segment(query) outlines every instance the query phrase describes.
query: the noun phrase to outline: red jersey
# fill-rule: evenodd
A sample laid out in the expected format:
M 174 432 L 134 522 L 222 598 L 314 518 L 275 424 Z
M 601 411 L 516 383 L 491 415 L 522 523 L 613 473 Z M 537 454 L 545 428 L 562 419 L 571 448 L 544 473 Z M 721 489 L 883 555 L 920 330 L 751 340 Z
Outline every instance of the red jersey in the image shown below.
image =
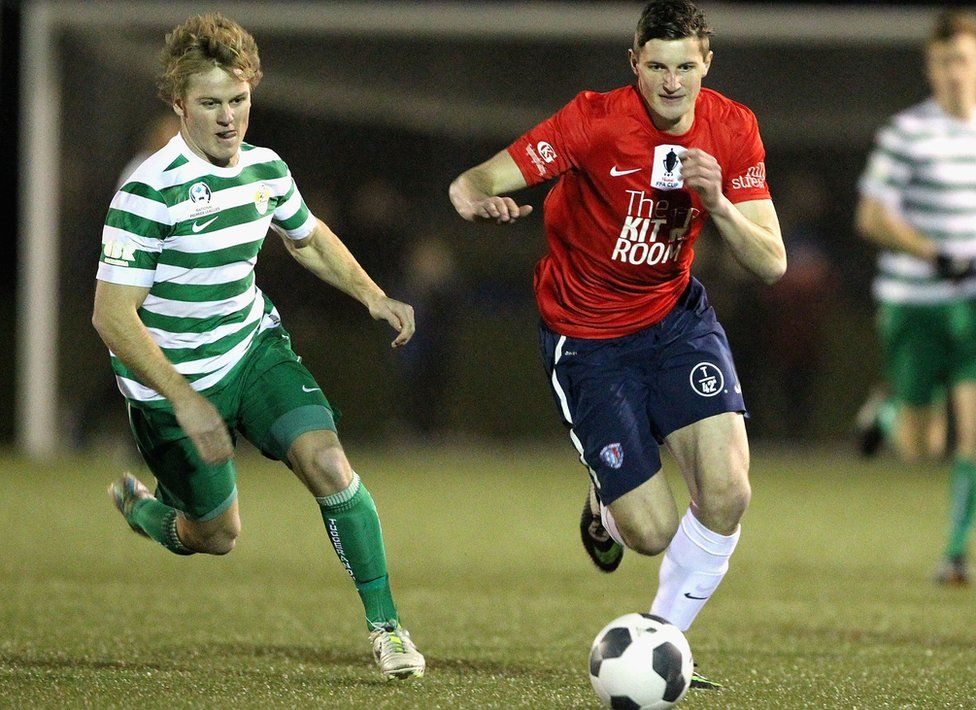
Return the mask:
M 682 185 L 679 157 L 689 148 L 699 148 L 715 157 L 723 172 L 723 192 L 732 203 L 770 198 L 765 178 L 765 153 L 754 114 L 748 108 L 704 87 L 696 99 L 694 124 L 681 136 L 662 133 L 653 124 L 641 95 L 634 85 L 605 93 L 586 91 L 507 148 L 530 186 L 561 175 L 544 202 L 544 228 L 550 252 L 536 265 L 533 284 L 543 320 L 555 332 L 572 337 L 601 339 L 626 335 L 661 321 L 674 306 L 689 281 L 694 243 L 707 215 L 696 192 Z

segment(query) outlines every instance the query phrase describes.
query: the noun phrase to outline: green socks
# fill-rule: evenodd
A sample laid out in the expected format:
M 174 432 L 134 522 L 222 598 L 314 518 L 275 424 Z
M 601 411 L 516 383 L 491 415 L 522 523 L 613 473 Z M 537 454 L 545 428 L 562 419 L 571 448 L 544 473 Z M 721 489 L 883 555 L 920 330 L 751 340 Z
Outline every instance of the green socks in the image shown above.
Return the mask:
M 373 499 L 355 472 L 352 481 L 347 488 L 333 495 L 317 498 L 330 541 L 344 567 L 354 582 L 364 606 L 368 628 L 372 630 L 389 622 L 397 623 L 398 617 L 389 585 L 385 549 L 379 520 Z
M 152 539 L 158 542 L 175 554 L 184 555 L 190 555 L 195 553 L 183 545 L 178 536 L 176 528 L 177 511 L 154 498 L 145 498 L 135 503 L 130 514 L 127 519 L 130 524 L 136 526 Z
M 968 537 L 976 510 L 976 462 L 964 459 L 957 459 L 952 467 L 950 482 L 950 527 L 944 555 L 949 559 L 958 559 L 965 556 Z

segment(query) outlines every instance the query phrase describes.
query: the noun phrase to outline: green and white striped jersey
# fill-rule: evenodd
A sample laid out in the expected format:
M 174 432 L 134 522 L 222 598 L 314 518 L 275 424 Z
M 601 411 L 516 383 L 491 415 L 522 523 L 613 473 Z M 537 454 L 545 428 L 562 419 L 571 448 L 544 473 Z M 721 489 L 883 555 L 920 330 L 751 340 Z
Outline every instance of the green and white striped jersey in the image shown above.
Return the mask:
M 272 223 L 292 239 L 299 240 L 312 233 L 317 222 L 305 204 L 287 166 L 273 150 L 242 144 L 237 165 L 221 169 L 198 157 L 188 147 L 180 134 L 142 164 L 117 192 L 108 211 L 102 237 L 102 253 L 96 278 L 102 281 L 151 289 L 138 314 L 154 340 L 179 372 L 200 392 L 220 387 L 234 371 L 260 331 L 280 325 L 275 307 L 254 283 L 256 258 Z M 112 363 L 121 392 L 129 399 L 147 406 L 164 402 L 160 394 L 142 382 L 112 353 Z
M 976 119 L 966 122 L 948 115 L 931 99 L 895 115 L 877 134 L 875 146 L 859 184 L 861 194 L 879 201 L 924 235 L 939 242 L 946 252 L 965 257 L 976 257 Z M 976 277 L 957 284 L 937 277 L 933 266 L 928 262 L 904 253 L 881 251 L 878 260 L 878 273 L 873 286 L 874 295 L 879 301 L 893 303 L 929 304 L 976 296 Z

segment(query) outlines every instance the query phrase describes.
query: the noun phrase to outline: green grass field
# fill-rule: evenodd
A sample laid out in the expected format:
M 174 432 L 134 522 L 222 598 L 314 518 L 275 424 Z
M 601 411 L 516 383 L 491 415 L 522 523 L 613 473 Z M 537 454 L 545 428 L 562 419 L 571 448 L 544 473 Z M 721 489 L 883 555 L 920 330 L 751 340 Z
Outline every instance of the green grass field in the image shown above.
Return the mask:
M 568 444 L 550 447 L 469 447 L 366 450 L 351 444 L 349 456 L 370 487 L 383 519 L 394 587 L 403 620 L 428 658 L 428 676 L 419 682 L 384 683 L 372 665 L 358 598 L 329 547 L 316 506 L 284 467 L 247 455 L 239 463 L 243 535 L 230 556 L 179 558 L 131 533 L 105 497 L 104 487 L 119 471 L 105 460 L 73 459 L 56 466 L 36 466 L 8 456 L 0 462 L 0 703 L 10 707 L 117 706 L 448 708 L 596 708 L 585 664 L 591 639 L 608 620 L 628 611 L 646 611 L 656 586 L 657 561 L 630 554 L 613 576 L 596 573 L 578 543 L 577 520 L 586 480 Z M 722 692 L 690 691 L 682 708 L 972 708 L 976 702 L 976 591 L 938 589 L 929 580 L 942 541 L 947 474 L 938 466 L 906 471 L 889 459 L 866 465 L 844 448 L 786 452 L 760 449 L 753 451 L 753 500 L 730 574 L 687 636 L 704 673 L 728 684 Z

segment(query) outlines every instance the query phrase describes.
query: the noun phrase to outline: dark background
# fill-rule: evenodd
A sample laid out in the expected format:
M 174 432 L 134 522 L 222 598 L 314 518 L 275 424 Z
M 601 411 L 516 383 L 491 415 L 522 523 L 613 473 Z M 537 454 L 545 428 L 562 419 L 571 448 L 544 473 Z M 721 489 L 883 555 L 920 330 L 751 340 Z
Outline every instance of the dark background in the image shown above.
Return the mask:
M 266 78 L 255 93 L 248 142 L 274 148 L 289 164 L 311 209 L 333 227 L 383 288 L 418 305 L 418 339 L 404 350 L 391 355 L 389 328 L 373 322 L 358 304 L 319 283 L 293 263 L 272 235 L 262 252 L 257 281 L 279 308 L 297 349 L 344 416 L 340 430 L 363 436 L 450 435 L 525 438 L 559 431 L 536 350 L 536 314 L 531 289 L 532 265 L 544 251 L 540 212 L 512 229 L 477 228 L 457 218 L 445 194 L 450 180 L 463 169 L 483 160 L 584 89 L 607 90 L 629 83 L 626 34 L 616 41 L 395 38 L 378 32 L 375 37 L 298 37 L 257 31 Z M 762 286 L 733 263 L 714 233 L 702 234 L 693 273 L 703 280 L 732 342 L 756 437 L 820 439 L 847 435 L 859 400 L 880 374 L 869 295 L 873 252 L 851 232 L 855 186 L 874 132 L 890 114 L 926 97 L 920 27 L 917 41 L 905 43 L 807 43 L 739 41 L 718 29 L 713 66 L 705 84 L 749 106 L 757 114 L 767 150 L 767 174 L 790 254 L 790 274 L 774 288 Z M 89 322 L 102 219 L 123 166 L 139 151 L 146 125 L 167 110 L 154 96 L 153 61 L 163 40 L 159 32 L 136 27 L 124 33 L 87 27 L 61 32 L 58 41 L 62 69 L 61 262 L 59 366 L 60 418 L 65 440 L 82 447 L 126 432 L 122 401 L 112 382 L 107 356 Z M 11 198 L 0 248 L 0 332 L 7 347 L 0 348 L 0 438 L 9 442 L 13 433 L 17 201 Z M 4 2 L 0 48 L 2 151 L 9 195 L 16 197 L 18 22 L 30 6 Z M 891 3 L 865 3 L 882 23 Z M 539 209 L 546 188 L 535 188 L 524 196 Z M 229 5 L 224 12 L 248 25 Z

